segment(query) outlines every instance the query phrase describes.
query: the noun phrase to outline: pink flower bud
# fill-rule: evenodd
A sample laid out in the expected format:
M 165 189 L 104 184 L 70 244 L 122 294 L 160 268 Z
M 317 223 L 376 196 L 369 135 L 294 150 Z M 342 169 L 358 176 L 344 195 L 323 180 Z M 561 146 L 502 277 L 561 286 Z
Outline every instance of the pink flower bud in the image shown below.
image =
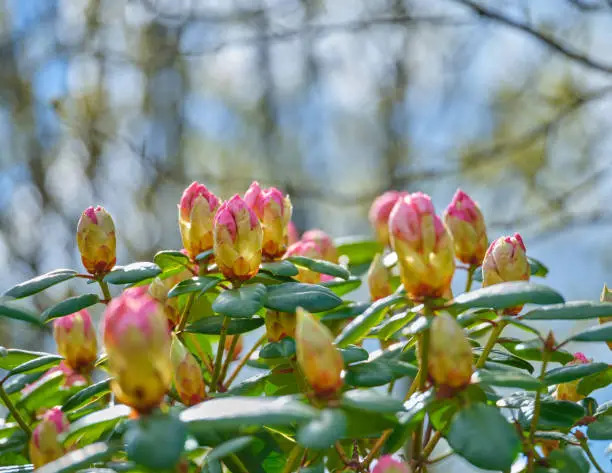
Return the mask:
M 174 385 L 182 403 L 187 406 L 191 406 L 199 403 L 206 399 L 206 394 L 205 387 L 200 366 L 195 358 L 176 337 L 172 342 L 171 353 L 171 358 L 174 370 Z
M 82 260 L 84 266 L 89 273 L 97 276 L 102 275 L 112 270 L 116 262 L 116 240 L 114 223 L 109 213 L 101 206 L 87 208 L 82 214 L 78 223 L 77 232 L 77 243 Z
M 435 213 L 430 197 L 422 193 L 418 192 L 400 198 L 396 203 L 389 217 L 389 227 L 391 243 L 397 254 L 401 280 L 410 298 L 417 300 L 427 297 L 440 297 L 447 293 L 455 270 L 454 252 L 451 238 L 439 217 Z
M 36 469 L 63 456 L 67 452 L 59 439 L 60 435 L 68 430 L 69 424 L 67 419 L 62 411 L 58 406 L 49 410 L 43 415 L 42 419 L 32 433 L 29 445 L 29 449 L 30 459 Z
M 317 395 L 324 397 L 334 396 L 342 386 L 341 372 L 344 366 L 343 359 L 340 353 L 333 343 L 333 337 L 328 328 L 304 309 L 298 308 L 296 312 L 297 322 L 295 335 L 297 360 L 304 376 Z
M 88 384 L 88 380 L 82 375 L 78 372 L 74 371 L 71 367 L 67 365 L 65 361 L 61 361 L 58 366 L 51 368 L 43 377 L 49 376 L 56 372 L 61 372 L 64 376 L 64 380 L 60 388 L 64 390 L 69 390 L 75 387 L 84 386 Z
M 370 266 L 367 277 L 367 280 L 371 297 L 373 301 L 389 296 L 393 291 L 391 286 L 389 270 L 384 266 L 381 254 L 377 254 L 374 258 Z
M 457 258 L 462 262 L 469 265 L 477 266 L 481 265 L 488 246 L 488 241 L 484 219 L 478 205 L 465 193 L 458 189 L 449 205 L 444 212 L 444 221 L 452 237 L 455 251 Z
M 191 258 L 195 258 L 199 254 L 205 251 L 210 250 L 213 246 L 213 225 L 215 214 L 220 204 L 219 199 L 202 184 L 194 181 L 190 186 L 186 188 L 181 198 L 179 205 L 179 226 L 184 247 Z
M 468 385 L 473 372 L 473 358 L 471 346 L 462 328 L 452 316 L 446 312 L 441 312 L 435 316 L 431 325 L 428 358 L 428 373 L 438 387 L 447 388 L 454 390 L 462 388 Z
M 260 221 L 263 229 L 263 236 L 262 251 L 264 256 L 273 259 L 282 256 L 287 248 L 289 236 L 289 225 L 291 220 L 292 210 L 292 206 L 288 195 L 283 197 L 281 192 L 275 188 L 271 188 L 262 190 L 257 182 L 253 182 L 245 195 L 244 200 L 248 206 L 252 209 Z
M 58 353 L 65 358 L 67 364 L 75 371 L 90 372 L 97 357 L 97 342 L 95 329 L 90 316 L 87 310 L 84 309 L 75 313 L 58 318 L 54 322 L 54 336 L 58 349 Z
M 187 269 L 185 269 L 179 273 L 163 279 L 157 276 L 151 283 L 148 290 L 150 295 L 156 300 L 162 304 L 169 322 L 170 327 L 174 327 L 179 321 L 180 315 L 179 298 L 176 297 L 172 298 L 167 297 L 169 291 L 177 284 L 183 281 L 194 277 L 194 273 Z
M 311 241 L 316 243 L 322 251 L 321 259 L 334 263 L 338 263 L 338 252 L 330 236 L 322 230 L 318 229 L 312 229 L 304 233 L 302 237 L 302 241 Z
M 272 342 L 276 342 L 286 337 L 290 337 L 295 338 L 296 322 L 296 315 L 292 313 L 288 313 L 268 310 L 265 317 L 266 331 L 268 341 Z
M 126 290 L 121 296 L 112 300 L 105 311 L 103 332 L 104 336 L 104 343 L 108 357 L 110 371 L 114 376 L 112 387 L 118 399 L 140 412 L 146 412 L 158 406 L 166 393 L 172 379 L 172 367 L 170 357 L 170 337 L 166 317 L 161 305 L 148 294 L 145 286 Z
M 222 205 L 216 215 L 214 230 L 214 248 L 215 260 L 221 272 L 229 279 L 244 280 L 250 279 L 258 272 L 262 256 L 262 246 L 263 232 L 259 221 L 253 210 L 236 194 L 234 197 Z
M 608 286 L 604 284 L 604 285 L 600 299 L 601 302 L 612 302 L 612 291 L 611 291 L 606 287 Z M 612 317 L 602 317 L 598 319 L 601 325 L 607 323 L 612 322 Z M 609 342 L 606 342 L 610 350 L 612 350 L 612 341 L 607 341 Z
M 577 402 L 585 398 L 585 396 L 577 392 L 577 388 L 580 381 L 579 379 L 576 380 L 559 384 L 556 389 L 553 396 L 558 400 L 562 400 L 574 402 Z M 583 353 L 578 352 L 574 354 L 574 359 L 565 366 L 568 366 L 592 363 Z
M 302 256 L 314 259 L 322 259 L 322 250 L 316 242 L 302 240 L 290 246 L 285 254 L 284 258 L 288 258 L 292 256 Z M 299 274 L 294 278 L 301 282 L 313 284 L 321 283 L 321 274 L 306 268 L 298 267 Z
M 390 244 L 389 225 L 389 219 L 391 211 L 398 200 L 408 194 L 407 192 L 387 191 L 375 199 L 369 211 L 369 219 L 375 231 L 378 241 L 382 244 L 386 246 Z
M 299 241 L 300 237 L 299 233 L 295 225 L 291 220 L 288 225 L 288 246 L 292 245 L 297 242 Z
M 406 464 L 394 459 L 391 455 L 384 455 L 378 460 L 374 469 L 373 468 L 373 473 L 411 473 L 410 467 Z

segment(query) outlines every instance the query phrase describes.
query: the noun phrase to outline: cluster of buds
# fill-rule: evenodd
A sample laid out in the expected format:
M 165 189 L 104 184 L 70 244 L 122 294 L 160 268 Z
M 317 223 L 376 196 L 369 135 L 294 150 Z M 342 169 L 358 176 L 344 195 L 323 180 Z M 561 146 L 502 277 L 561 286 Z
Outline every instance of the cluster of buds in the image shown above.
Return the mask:
M 263 233 L 259 220 L 253 211 L 240 196 L 236 195 L 231 199 L 221 205 L 216 215 L 214 225 L 214 250 L 215 260 L 221 272 L 228 278 L 234 280 L 247 280 L 253 277 L 258 272 L 262 257 L 262 245 Z
M 377 254 L 373 260 L 368 271 L 367 278 L 368 286 L 372 301 L 379 300 L 392 294 L 392 289 L 390 279 L 390 273 L 383 263 L 383 259 L 381 254 Z
M 407 293 L 411 299 L 419 300 L 430 297 L 441 297 L 448 294 L 455 267 L 454 252 L 451 238 L 440 218 L 436 215 L 430 197 L 422 193 L 418 192 L 398 198 L 389 218 L 389 226 L 391 245 L 397 254 L 401 280 Z
M 292 212 L 292 207 L 289 196 L 283 196 L 281 192 L 275 188 L 271 188 L 262 190 L 257 182 L 253 182 L 245 194 L 244 200 L 251 208 L 260 221 L 263 231 L 262 252 L 263 256 L 269 259 L 275 259 L 283 255 L 287 248 L 289 240 L 289 234 Z
M 273 342 L 277 342 L 287 337 L 295 338 L 296 324 L 296 315 L 292 313 L 281 312 L 270 310 L 268 310 L 265 317 L 266 333 L 268 341 Z
M 101 206 L 87 208 L 82 214 L 78 223 L 77 232 L 77 244 L 81 257 L 83 265 L 89 273 L 97 277 L 101 276 L 112 270 L 116 262 L 116 239 L 114 223 L 109 213 Z
M 460 190 L 457 190 L 451 202 L 444 212 L 444 221 L 453 239 L 454 248 L 457 259 L 464 263 L 475 267 L 481 265 L 487 249 L 488 243 L 488 239 L 484 219 L 479 207 L 467 194 Z
M 202 252 L 210 250 L 213 246 L 213 225 L 216 213 L 220 205 L 219 199 L 202 184 L 194 181 L 190 186 L 186 188 L 181 198 L 179 205 L 179 226 L 183 245 L 189 256 L 193 259 Z
M 578 384 L 580 380 L 575 380 L 568 382 L 559 384 L 554 393 L 554 397 L 558 400 L 577 402 L 585 398 L 585 396 L 577 392 Z M 574 354 L 574 359 L 565 366 L 585 364 L 592 362 L 582 353 L 579 352 Z
M 110 370 L 113 375 L 112 388 L 119 401 L 134 408 L 137 412 L 147 412 L 160 404 L 169 387 L 172 377 L 172 365 L 170 357 L 170 336 L 167 320 L 162 306 L 148 294 L 146 288 L 140 287 L 127 290 L 120 296 L 109 303 L 105 312 L 103 324 L 103 336 Z
M 600 299 L 601 302 L 612 302 L 612 291 L 610 291 L 607 287 L 607 285 L 604 285 Z M 598 319 L 601 324 L 612 322 L 612 317 L 603 317 Z M 609 342 L 606 342 L 610 350 L 612 350 L 612 341 L 607 341 Z
M 73 370 L 80 373 L 89 373 L 91 370 L 97 358 L 97 343 L 96 332 L 89 312 L 85 308 L 75 313 L 56 319 L 54 323 L 54 336 L 57 346 L 59 354 L 64 357 L 66 364 Z
M 385 246 L 389 246 L 390 242 L 389 227 L 389 218 L 393 208 L 399 199 L 407 195 L 407 192 L 389 191 L 384 193 L 375 199 L 369 211 L 369 219 L 375 231 L 378 241 Z
M 47 411 L 42 417 L 41 421 L 34 430 L 30 439 L 29 448 L 30 459 L 36 469 L 63 456 L 67 452 L 60 439 L 60 435 L 64 433 L 68 430 L 69 424 L 67 418 L 58 406 Z
M 200 366 L 195 358 L 176 337 L 172 340 L 171 355 L 171 359 L 173 367 L 173 377 L 174 385 L 181 402 L 187 406 L 191 406 L 200 403 L 206 399 L 206 393 L 205 386 Z
M 330 331 L 318 320 L 302 308 L 298 308 L 296 313 L 297 321 L 295 335 L 297 360 L 300 368 L 305 378 L 317 396 L 322 397 L 333 397 L 343 385 L 341 374 L 344 366 L 342 355 L 333 343 L 333 337 Z
M 390 455 L 383 455 L 377 462 L 373 470 L 373 473 L 411 473 L 410 467 L 406 464 L 395 459 Z
M 462 328 L 456 320 L 448 312 L 441 312 L 435 316 L 430 328 L 430 338 L 428 347 L 428 373 L 438 388 L 452 392 L 463 388 L 469 384 L 473 371 L 473 358 L 471 346 Z

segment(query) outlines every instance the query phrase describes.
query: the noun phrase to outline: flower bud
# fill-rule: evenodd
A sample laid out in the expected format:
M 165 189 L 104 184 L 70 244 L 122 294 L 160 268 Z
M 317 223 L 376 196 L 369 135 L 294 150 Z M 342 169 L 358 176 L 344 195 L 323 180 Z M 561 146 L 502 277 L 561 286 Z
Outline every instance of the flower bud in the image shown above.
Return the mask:
M 286 337 L 290 337 L 295 338 L 296 322 L 296 315 L 292 313 L 281 312 L 270 310 L 268 310 L 265 317 L 266 331 L 267 337 L 269 342 L 277 342 Z
M 580 379 L 559 384 L 556 389 L 553 396 L 556 400 L 577 402 L 585 398 L 585 396 L 577 392 L 577 389 Z M 565 366 L 568 366 L 584 364 L 589 364 L 591 361 L 582 353 L 579 352 L 574 354 L 574 359 Z
M 473 372 L 473 358 L 471 346 L 462 328 L 454 318 L 446 312 L 442 312 L 434 316 L 430 329 L 430 335 L 428 357 L 428 371 L 436 386 L 454 390 L 462 388 L 468 385 Z
M 206 395 L 205 386 L 200 366 L 195 358 L 176 337 L 172 340 L 171 357 L 173 368 L 174 385 L 182 403 L 187 406 L 191 406 L 199 403 L 206 399 Z
M 452 237 L 456 256 L 463 263 L 474 266 L 481 266 L 488 245 L 488 241 L 484 219 L 478 206 L 467 194 L 460 190 L 457 190 L 451 202 L 444 212 L 444 221 Z
M 89 372 L 91 369 L 97 357 L 97 342 L 95 329 L 90 316 L 87 310 L 84 309 L 75 313 L 58 318 L 54 322 L 54 336 L 58 349 L 58 353 L 65 358 L 67 365 L 76 371 Z
M 369 268 L 367 278 L 370 294 L 373 301 L 386 297 L 392 294 L 393 291 L 391 287 L 389 270 L 384 266 L 381 254 L 376 254 Z
M 317 244 L 321 251 L 321 259 L 334 263 L 338 263 L 338 251 L 333 242 L 332 238 L 322 230 L 318 229 L 314 229 L 305 232 L 302 236 L 302 240 L 306 242 L 311 241 Z
M 95 275 L 102 275 L 112 270 L 116 262 L 116 240 L 114 223 L 109 213 L 101 206 L 87 208 L 82 214 L 78 223 L 77 232 L 77 243 L 83 265 L 90 274 Z
M 391 191 L 387 191 L 375 199 L 369 211 L 369 220 L 375 231 L 378 241 L 387 247 L 390 243 L 389 224 L 389 218 L 392 210 L 398 200 L 408 194 L 407 192 Z
M 36 469 L 63 456 L 67 452 L 59 439 L 60 435 L 68 430 L 69 424 L 67 418 L 58 406 L 47 411 L 43 416 L 41 421 L 34 430 L 30 439 L 29 448 L 30 459 Z
M 411 473 L 411 470 L 408 465 L 404 463 L 394 459 L 391 455 L 384 455 L 378 460 L 374 469 L 373 468 L 373 473 Z
M 297 359 L 298 363 L 306 379 L 317 395 L 324 397 L 333 396 L 342 386 L 341 373 L 344 365 L 342 356 L 338 349 L 333 345 L 333 337 L 331 333 L 319 320 L 314 318 L 310 313 L 299 307 L 296 312 L 297 322 L 295 335 Z
M 288 258 L 292 256 L 302 256 L 314 259 L 322 259 L 322 249 L 313 241 L 309 241 L 301 240 L 290 246 L 284 256 L 284 258 Z M 298 267 L 299 274 L 294 278 L 303 283 L 317 284 L 317 283 L 321 282 L 321 274 L 306 268 Z
M 271 188 L 262 190 L 257 182 L 253 182 L 245 194 L 244 200 L 248 206 L 252 209 L 262 224 L 263 235 L 262 252 L 264 256 L 273 259 L 282 256 L 287 249 L 289 236 L 289 226 L 292 214 L 292 207 L 291 202 L 288 196 L 283 197 L 282 193 L 276 188 Z
M 168 389 L 172 378 L 172 367 L 170 357 L 170 336 L 165 314 L 161 305 L 148 294 L 145 286 L 126 290 L 121 296 L 112 300 L 105 310 L 103 336 L 110 370 L 113 375 L 112 388 L 119 400 L 140 412 L 146 412 L 158 406 Z
M 243 338 L 239 335 L 230 335 L 226 337 L 225 342 L 224 349 L 226 353 L 229 353 L 233 343 L 235 337 L 237 337 L 236 344 L 231 355 L 231 360 L 234 361 L 238 360 L 243 349 Z
M 299 233 L 295 225 L 291 220 L 288 225 L 288 246 L 292 245 L 297 242 L 298 242 L 300 238 Z
M 168 292 L 177 284 L 183 281 L 194 277 L 194 273 L 187 269 L 185 269 L 179 273 L 163 279 L 156 277 L 151 283 L 148 290 L 150 295 L 156 300 L 162 304 L 169 322 L 170 327 L 173 327 L 178 324 L 180 316 L 179 297 L 168 298 Z
M 455 269 L 454 251 L 451 238 L 439 217 L 435 213 L 430 197 L 422 193 L 418 192 L 399 198 L 389 217 L 389 228 L 392 247 L 397 253 L 401 279 L 408 296 L 412 299 L 421 299 L 427 297 L 441 297 L 448 291 Z
M 608 286 L 604 284 L 604 286 L 600 299 L 601 302 L 612 302 L 612 291 L 611 291 L 606 287 Z M 612 322 L 612 317 L 603 317 L 599 318 L 599 323 L 603 324 L 607 323 Z M 612 341 L 607 341 L 609 342 L 606 342 L 610 350 L 612 350 Z
M 213 246 L 213 226 L 215 215 L 220 203 L 218 198 L 202 184 L 195 181 L 183 192 L 179 205 L 179 226 L 183 245 L 190 257 L 194 258 L 199 254 L 205 251 L 210 250 Z
M 214 233 L 214 248 L 215 260 L 221 272 L 229 279 L 246 280 L 250 279 L 258 272 L 262 256 L 262 246 L 263 232 L 259 221 L 253 210 L 236 194 L 232 199 L 224 203 L 219 209 L 215 218 Z

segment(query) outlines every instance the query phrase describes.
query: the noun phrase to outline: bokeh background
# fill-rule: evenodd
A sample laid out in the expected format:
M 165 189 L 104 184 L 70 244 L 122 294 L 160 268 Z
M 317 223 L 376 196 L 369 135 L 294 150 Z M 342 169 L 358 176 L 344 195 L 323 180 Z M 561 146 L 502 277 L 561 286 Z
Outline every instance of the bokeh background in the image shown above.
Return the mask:
M 390 188 L 431 193 L 438 210 L 442 212 L 458 185 L 480 202 L 492 237 L 517 230 L 523 234 L 529 254 L 546 262 L 551 270 L 547 282 L 570 299 L 597 299 L 604 282 L 612 283 L 612 100 L 612 1 L 597 0 L 0 0 L 0 266 L 0 290 L 57 267 L 81 268 L 74 235 L 79 213 L 90 204 L 102 204 L 113 214 L 118 230 L 118 264 L 150 259 L 159 248 L 180 248 L 176 206 L 183 188 L 196 179 L 224 198 L 245 190 L 253 179 L 288 191 L 295 207 L 294 221 L 301 230 L 319 226 L 335 236 L 372 234 L 366 215 L 373 197 Z M 54 348 L 52 341 L 17 324 L 0 324 L 0 345 Z M 40 309 L 83 289 L 78 282 L 54 287 L 31 301 Z M 573 347 L 603 361 L 612 362 L 610 351 L 586 345 Z M 586 322 L 555 326 L 561 336 L 585 328 Z M 605 443 L 593 446 L 604 465 L 612 465 L 604 456 Z M 597 395 L 599 402 L 612 398 L 611 390 Z

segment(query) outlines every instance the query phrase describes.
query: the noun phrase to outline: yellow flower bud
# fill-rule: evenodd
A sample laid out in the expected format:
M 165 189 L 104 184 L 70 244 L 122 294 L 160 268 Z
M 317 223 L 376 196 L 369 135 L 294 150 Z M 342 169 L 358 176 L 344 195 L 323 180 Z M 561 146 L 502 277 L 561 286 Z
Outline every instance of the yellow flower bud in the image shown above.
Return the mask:
M 194 258 L 199 254 L 205 251 L 210 250 L 213 246 L 213 224 L 216 212 L 220 204 L 219 199 L 202 184 L 194 181 L 184 192 L 179 204 L 179 227 L 184 247 L 190 257 Z
M 390 245 L 389 222 L 390 214 L 397 201 L 408 194 L 407 192 L 389 191 L 377 197 L 372 204 L 369 213 L 369 219 L 375 231 L 377 239 L 380 243 L 386 246 Z
M 580 379 L 559 384 L 554 392 L 553 396 L 558 400 L 577 402 L 585 398 L 585 396 L 577 392 L 577 389 Z M 591 363 L 590 362 L 583 353 L 578 352 L 574 354 L 574 359 L 565 366 L 568 366 Z
M 200 366 L 195 358 L 176 337 L 172 340 L 171 357 L 174 370 L 174 385 L 182 403 L 187 406 L 191 406 L 202 402 L 206 397 L 205 386 Z
M 58 353 L 65 358 L 67 365 L 74 370 L 78 372 L 90 372 L 97 357 L 97 342 L 95 329 L 90 316 L 87 310 L 84 309 L 75 313 L 59 318 L 54 321 L 54 336 L 58 349 Z
M 180 316 L 179 298 L 176 297 L 172 298 L 167 297 L 169 291 L 177 284 L 183 281 L 194 277 L 194 273 L 187 269 L 185 269 L 179 273 L 163 279 L 156 277 L 149 286 L 149 293 L 152 297 L 163 305 L 165 311 L 171 327 L 173 327 L 178 324 Z
M 601 302 L 612 302 L 612 291 L 609 290 L 605 284 L 600 299 Z M 601 324 L 612 322 L 612 317 L 603 317 L 598 319 Z M 609 342 L 606 342 L 610 350 L 612 350 L 612 341 L 607 341 Z
M 265 317 L 266 331 L 268 341 L 272 342 L 276 342 L 286 337 L 290 337 L 295 338 L 296 322 L 296 315 L 292 313 L 288 313 L 268 310 Z
M 36 469 L 63 456 L 67 452 L 59 439 L 60 435 L 68 430 L 69 424 L 67 419 L 62 411 L 58 406 L 47 411 L 43 416 L 41 421 L 34 430 L 30 439 L 29 448 L 30 459 Z
M 78 223 L 77 232 L 77 243 L 83 265 L 90 274 L 98 276 L 110 272 L 115 265 L 116 261 L 116 240 L 114 223 L 109 213 L 101 206 L 87 208 L 82 214 Z
M 342 355 L 333 343 L 333 337 L 330 331 L 318 320 L 302 308 L 298 308 L 296 313 L 297 321 L 295 338 L 296 342 L 297 361 L 308 383 L 318 396 L 327 397 L 335 395 L 343 384 L 341 374 L 344 365 Z
M 370 266 L 367 276 L 367 280 L 371 297 L 373 301 L 389 296 L 393 292 L 391 287 L 389 271 L 383 264 L 382 258 L 382 254 L 376 254 Z

